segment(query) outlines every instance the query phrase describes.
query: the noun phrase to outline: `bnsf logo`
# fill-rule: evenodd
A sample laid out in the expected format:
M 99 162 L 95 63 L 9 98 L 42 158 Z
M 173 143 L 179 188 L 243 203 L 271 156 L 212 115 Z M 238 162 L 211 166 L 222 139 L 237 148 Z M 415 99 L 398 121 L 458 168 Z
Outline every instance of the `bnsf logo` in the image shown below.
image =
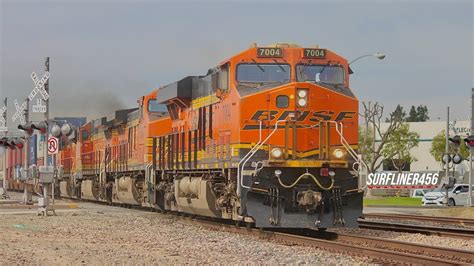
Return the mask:
M 328 120 L 336 121 L 340 121 L 348 119 L 354 118 L 356 112 L 343 111 L 338 113 L 331 111 L 323 110 L 325 111 L 317 111 L 313 112 L 309 111 L 288 111 L 266 110 L 257 110 L 251 118 L 250 120 L 254 121 L 258 121 L 260 120 L 264 121 L 281 120 L 286 120 L 290 114 L 295 114 L 296 121 L 303 122 L 311 122 L 330 121 Z M 246 125 L 243 130 L 258 129 L 259 125 Z

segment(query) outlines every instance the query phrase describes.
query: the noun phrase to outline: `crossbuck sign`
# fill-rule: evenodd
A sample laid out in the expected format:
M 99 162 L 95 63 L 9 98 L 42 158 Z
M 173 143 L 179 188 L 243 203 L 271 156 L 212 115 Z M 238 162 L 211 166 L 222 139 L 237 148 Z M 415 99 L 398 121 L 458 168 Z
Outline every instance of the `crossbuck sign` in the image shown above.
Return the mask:
M 8 128 L 6 126 L 6 121 L 4 117 L 3 116 L 7 109 L 6 105 L 5 107 L 4 105 L 0 110 L 0 132 L 4 132 L 8 131 Z
M 14 122 L 18 119 L 20 120 L 20 124 L 26 124 L 25 118 L 24 115 L 24 110 L 26 109 L 27 105 L 26 101 L 22 103 L 21 107 L 16 99 L 15 98 L 14 103 L 16 109 L 16 113 L 12 116 L 12 121 Z
M 33 112 L 38 113 L 45 113 L 46 111 L 46 107 L 43 103 L 43 100 L 46 101 L 49 99 L 49 95 L 47 91 L 45 90 L 44 86 L 45 84 L 48 80 L 50 76 L 50 72 L 46 72 L 40 80 L 37 75 L 34 71 L 31 75 L 31 79 L 32 79 L 35 85 L 34 89 L 31 92 L 28 97 L 30 101 L 33 101 L 34 97 L 38 94 L 39 91 L 40 95 L 41 93 L 42 99 L 37 99 L 37 104 L 33 106 Z

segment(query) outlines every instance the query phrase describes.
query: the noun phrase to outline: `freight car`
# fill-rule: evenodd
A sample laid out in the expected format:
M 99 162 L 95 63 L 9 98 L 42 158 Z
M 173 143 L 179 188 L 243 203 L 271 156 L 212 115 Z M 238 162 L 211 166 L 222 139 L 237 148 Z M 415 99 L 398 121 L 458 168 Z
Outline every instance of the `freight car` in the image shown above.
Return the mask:
M 57 158 L 63 169 L 60 182 L 61 195 L 96 201 L 146 206 L 164 211 L 171 211 L 243 222 L 263 228 L 268 227 L 321 229 L 340 226 L 355 227 L 362 212 L 362 191 L 358 185 L 358 169 L 361 163 L 356 154 L 358 139 L 358 100 L 349 87 L 350 69 L 347 60 L 328 49 L 306 48 L 290 44 L 276 44 L 262 47 L 254 46 L 221 62 L 202 76 L 190 76 L 158 89 L 138 99 L 138 108 L 117 111 L 113 120 L 101 119 L 92 121 L 80 128 L 78 142 L 65 145 Z

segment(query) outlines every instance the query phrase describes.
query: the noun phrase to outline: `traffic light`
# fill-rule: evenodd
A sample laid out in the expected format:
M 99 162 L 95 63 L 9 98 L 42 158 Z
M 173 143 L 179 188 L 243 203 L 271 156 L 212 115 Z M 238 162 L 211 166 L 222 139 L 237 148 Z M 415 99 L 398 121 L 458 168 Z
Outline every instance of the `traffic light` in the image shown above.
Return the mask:
M 464 139 L 465 145 L 469 148 L 474 148 L 474 135 L 472 135 L 468 136 L 468 137 Z
M 46 134 L 47 132 L 48 127 L 48 123 L 46 121 L 42 121 L 37 123 L 32 123 L 31 127 L 36 130 L 39 130 L 41 134 Z
M 20 125 L 22 124 L 18 125 L 18 129 L 25 131 L 28 135 L 29 136 L 31 136 L 33 134 L 33 130 L 32 125 L 31 123 L 27 123 L 22 125 Z

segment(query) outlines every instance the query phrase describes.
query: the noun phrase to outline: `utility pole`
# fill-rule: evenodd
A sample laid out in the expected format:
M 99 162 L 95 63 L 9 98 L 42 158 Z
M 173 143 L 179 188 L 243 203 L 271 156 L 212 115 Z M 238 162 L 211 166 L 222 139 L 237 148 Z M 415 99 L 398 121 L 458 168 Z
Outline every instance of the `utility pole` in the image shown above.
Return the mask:
M 445 175 L 446 183 L 445 187 L 446 193 L 445 197 L 446 201 L 446 205 L 448 205 L 448 196 L 449 176 L 449 105 L 447 108 L 446 133 L 445 146 L 445 153 L 446 159 L 445 166 L 446 164 Z
M 49 204 L 49 197 L 48 193 L 49 185 L 54 186 L 54 177 L 51 183 L 51 171 L 48 171 L 49 167 L 48 166 L 48 149 L 47 145 L 49 136 L 49 131 L 50 126 L 49 117 L 49 97 L 45 102 L 46 105 L 45 120 L 48 125 L 46 130 L 44 144 L 44 169 L 50 173 L 46 175 L 48 180 L 42 180 L 41 176 L 46 174 L 40 171 L 40 180 L 43 184 L 43 200 L 42 204 L 39 204 L 40 208 L 39 209 L 39 213 L 43 213 L 44 217 L 48 215 L 48 211 L 52 211 L 54 214 L 54 209 Z M 46 57 L 45 62 L 45 73 L 49 73 L 49 57 Z M 44 89 L 48 95 L 49 93 L 49 78 L 44 85 Z
M 6 179 L 7 177 L 7 165 L 8 161 L 7 156 L 7 149 L 5 146 L 4 151 L 4 158 L 3 177 L 3 186 L 4 192 L 5 194 L 8 188 L 8 183 Z M 3 114 L 3 118 L 5 122 L 5 127 L 8 128 L 7 123 L 8 102 L 8 98 L 6 96 L 4 100 L 4 105 L 6 108 L 5 112 Z M 4 132 L 4 137 L 7 137 L 8 131 L 8 130 Z
M 468 206 L 471 207 L 472 207 L 472 173 L 473 169 L 472 164 L 472 149 L 473 148 L 469 147 L 469 163 L 470 167 L 469 172 L 469 181 L 468 200 Z M 471 117 L 470 134 L 471 136 L 474 132 L 474 88 L 472 88 L 471 95 Z
M 45 100 L 46 107 L 45 118 L 44 117 L 45 120 L 48 124 L 48 129 L 46 131 L 45 138 L 43 143 L 44 147 L 43 149 L 44 155 L 44 166 L 48 166 L 48 157 L 47 144 L 47 140 L 49 136 L 49 123 L 48 123 L 49 117 L 49 97 L 48 100 Z M 49 72 L 49 57 L 46 57 L 45 62 L 45 71 L 48 72 Z M 49 95 L 49 78 L 44 85 L 45 92 L 46 91 Z
M 29 180 L 28 170 L 29 164 L 29 133 L 27 132 L 24 145 L 23 147 L 25 154 L 25 159 L 23 168 L 22 175 L 25 174 L 26 175 L 21 177 L 25 178 L 24 183 L 24 189 L 23 202 L 25 205 L 30 204 L 32 204 L 32 194 L 29 190 L 29 185 L 30 187 Z M 24 112 L 24 116 L 26 124 L 30 123 L 29 122 L 29 98 L 26 98 L 26 108 Z

